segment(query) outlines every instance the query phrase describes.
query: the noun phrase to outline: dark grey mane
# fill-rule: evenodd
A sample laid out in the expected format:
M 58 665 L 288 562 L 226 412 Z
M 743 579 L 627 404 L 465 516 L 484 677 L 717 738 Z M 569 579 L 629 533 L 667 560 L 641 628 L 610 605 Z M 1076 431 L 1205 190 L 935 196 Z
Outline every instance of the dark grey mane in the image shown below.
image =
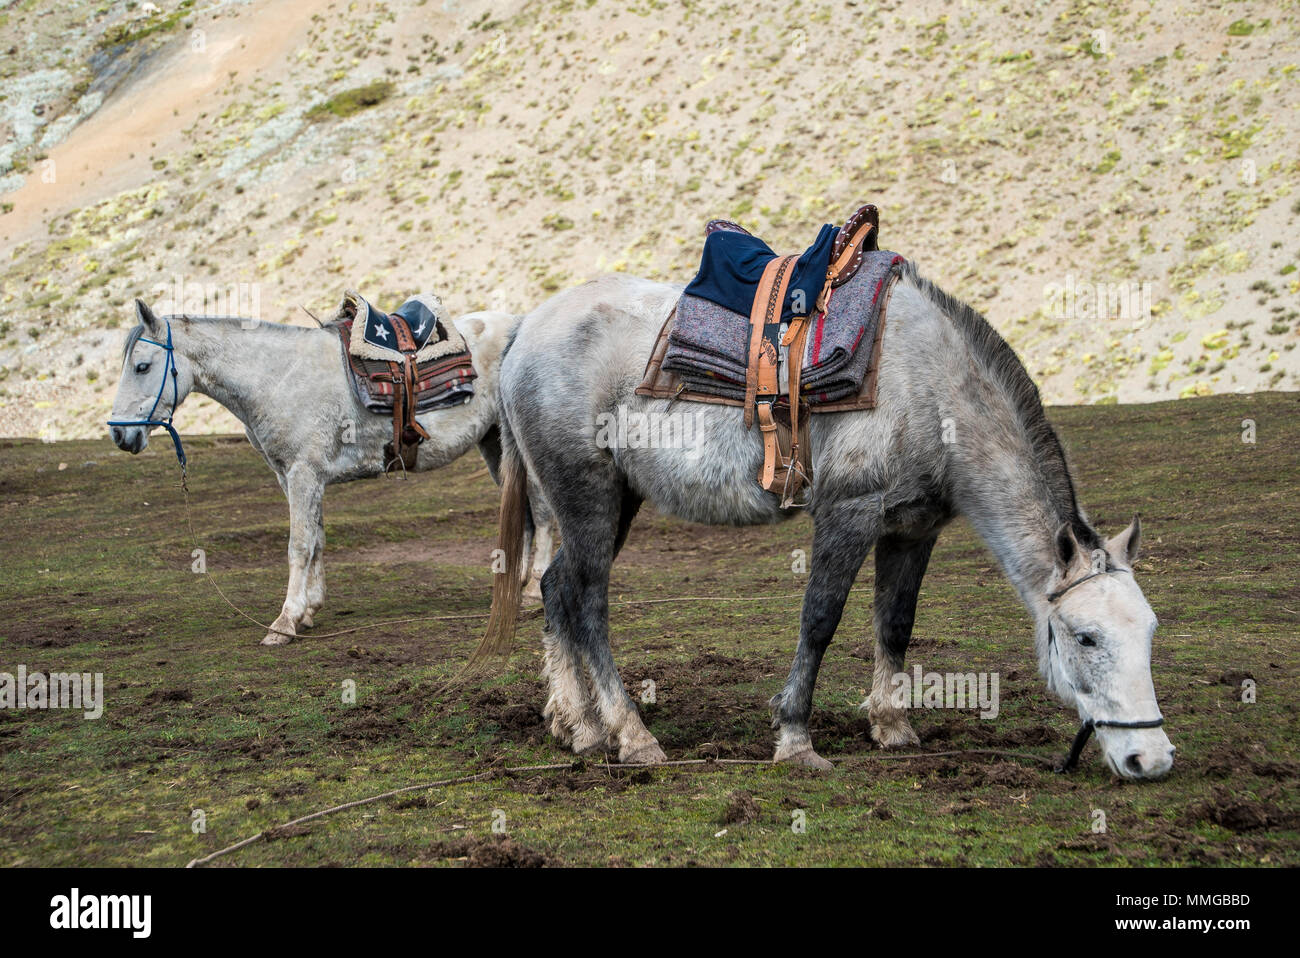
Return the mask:
M 1104 548 L 1104 542 L 1080 510 L 1072 477 L 1063 447 L 1056 431 L 1046 416 L 1038 389 L 1015 352 L 978 311 L 919 275 L 911 262 L 906 262 L 902 273 L 962 331 L 974 353 L 1003 387 L 1038 462 L 1045 483 L 1061 522 L 1069 524 L 1081 546 L 1086 550 Z

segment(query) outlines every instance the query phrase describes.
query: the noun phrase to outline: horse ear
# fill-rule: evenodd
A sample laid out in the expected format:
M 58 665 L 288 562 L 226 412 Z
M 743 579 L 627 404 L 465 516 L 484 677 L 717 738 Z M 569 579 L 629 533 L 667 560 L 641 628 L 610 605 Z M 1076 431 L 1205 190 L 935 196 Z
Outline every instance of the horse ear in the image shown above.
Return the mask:
M 156 334 L 159 328 L 159 320 L 153 313 L 147 304 L 137 298 L 135 301 L 136 320 L 153 334 Z
M 1057 565 L 1062 572 L 1068 571 L 1081 555 L 1081 549 L 1072 529 L 1069 523 L 1063 523 L 1058 529 L 1054 537 L 1054 545 Z
M 1125 530 L 1108 541 L 1106 545 L 1107 551 L 1113 558 L 1123 561 L 1125 565 L 1130 565 L 1138 558 L 1141 534 L 1140 516 L 1135 515 L 1131 523 Z

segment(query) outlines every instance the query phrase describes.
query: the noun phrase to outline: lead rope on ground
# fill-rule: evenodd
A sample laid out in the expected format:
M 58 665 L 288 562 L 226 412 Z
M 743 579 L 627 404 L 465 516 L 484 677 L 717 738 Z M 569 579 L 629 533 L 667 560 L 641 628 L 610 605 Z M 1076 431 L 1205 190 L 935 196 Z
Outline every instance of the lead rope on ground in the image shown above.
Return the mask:
M 657 763 L 633 763 L 613 765 L 607 762 L 591 766 L 581 761 L 549 764 L 499 767 L 468 775 L 401 787 L 303 815 L 277 826 L 272 826 L 242 840 L 199 858 L 190 860 L 185 867 L 192 868 L 201 866 L 260 841 L 286 837 L 282 833 L 293 827 L 340 812 L 381 801 L 407 793 L 491 780 L 498 777 L 535 772 L 580 771 L 589 768 L 615 770 L 679 768 L 699 768 L 707 766 L 775 766 L 772 760 L 711 758 L 674 760 Z M 1030 759 L 1051 768 L 1057 766 L 1054 760 L 1030 753 L 1020 753 L 1003 750 L 978 748 L 935 752 L 895 754 L 873 753 L 863 756 L 882 761 L 928 759 L 974 755 L 991 755 L 1021 760 Z

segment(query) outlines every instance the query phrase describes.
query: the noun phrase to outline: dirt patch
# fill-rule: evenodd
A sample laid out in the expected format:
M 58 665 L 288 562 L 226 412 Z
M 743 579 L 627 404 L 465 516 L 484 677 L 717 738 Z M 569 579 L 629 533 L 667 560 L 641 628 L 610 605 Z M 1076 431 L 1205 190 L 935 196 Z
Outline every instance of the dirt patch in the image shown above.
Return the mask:
M 1037 783 L 1038 778 L 1035 773 L 1014 762 L 1002 761 L 979 769 L 978 774 L 984 784 L 1008 787 L 1021 787 Z
M 1230 746 L 1220 746 L 1212 751 L 1205 759 L 1202 765 L 1202 774 L 1210 778 L 1229 778 L 1241 774 L 1253 774 L 1262 778 L 1285 779 L 1300 779 L 1300 764 L 1293 762 L 1277 762 L 1261 759 L 1251 755 L 1244 749 Z
M 1231 686 L 1235 688 L 1240 688 L 1243 682 L 1249 680 L 1254 682 L 1254 677 L 1250 672 L 1242 671 L 1232 671 L 1219 674 L 1217 681 L 1221 684 Z
M 752 794 L 745 790 L 736 790 L 729 795 L 727 804 L 721 816 L 720 823 L 724 825 L 747 824 L 758 819 L 760 815 L 760 809 Z
M 594 762 L 590 765 L 583 761 L 574 762 L 573 770 L 541 773 L 510 778 L 511 788 L 521 793 L 542 796 L 547 799 L 556 796 L 600 789 L 610 794 L 622 794 L 633 786 L 647 785 L 656 780 L 654 774 L 648 769 L 625 770 L 612 762 L 607 765 Z
M 509 689 L 494 687 L 470 693 L 466 701 L 468 715 L 480 723 L 497 727 L 493 741 L 537 745 L 546 739 L 547 727 L 539 706 L 545 700 L 546 692 L 541 682 L 534 680 L 512 684 Z M 448 708 L 455 708 L 457 704 L 454 698 L 448 703 Z
M 496 836 L 490 839 L 482 839 L 472 835 L 434 843 L 422 857 L 426 860 L 453 859 L 462 860 L 465 867 L 508 868 L 526 868 L 553 867 L 561 863 L 506 836 Z
M 394 716 L 390 702 L 383 705 L 351 705 L 331 715 L 327 737 L 338 742 L 363 743 L 382 741 L 405 737 L 411 734 L 410 723 Z
M 974 715 L 945 719 L 941 724 L 928 726 L 924 725 L 917 730 L 922 743 L 928 745 L 951 745 L 955 747 L 1016 748 L 1029 746 L 1061 745 L 1061 735 L 1046 725 L 1034 725 L 1015 728 L 1007 728 L 998 723 L 984 722 Z
M 158 689 L 147 694 L 143 701 L 145 705 L 153 705 L 167 703 L 192 702 L 193 698 L 192 690 L 185 688 L 174 688 L 172 689 Z
M 269 841 L 298 837 L 308 834 L 311 830 L 310 826 L 303 824 L 292 824 L 283 826 L 275 826 L 267 829 L 262 832 L 264 840 Z
M 17 619 L 11 620 L 4 625 L 4 634 L 7 644 L 17 647 L 40 648 L 63 648 L 86 643 L 120 643 L 147 634 L 148 630 L 130 629 L 115 632 L 92 628 L 74 618 L 60 617 L 43 621 Z
M 1202 822 L 1211 822 L 1238 833 L 1270 828 L 1285 827 L 1290 828 L 1300 824 L 1300 813 L 1279 807 L 1267 797 L 1253 801 L 1224 787 L 1216 787 L 1210 799 L 1189 806 L 1182 817 L 1182 824 L 1193 825 Z

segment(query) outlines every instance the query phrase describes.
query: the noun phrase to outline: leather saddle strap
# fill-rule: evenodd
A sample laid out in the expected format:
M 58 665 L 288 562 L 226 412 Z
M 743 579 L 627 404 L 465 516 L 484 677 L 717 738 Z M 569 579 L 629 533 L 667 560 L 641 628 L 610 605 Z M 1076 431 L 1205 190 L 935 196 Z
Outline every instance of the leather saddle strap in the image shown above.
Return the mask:
M 791 423 L 791 447 L 789 468 L 796 472 L 792 479 L 787 475 L 786 487 L 783 491 L 782 508 L 788 506 L 799 491 L 807 476 L 804 460 L 806 452 L 800 444 L 801 379 L 803 356 L 810 325 L 807 315 L 794 318 L 783 344 L 788 346 L 789 377 L 789 396 Z
M 781 455 L 776 423 L 774 419 L 770 402 L 757 404 L 757 413 L 764 454 L 763 463 L 758 479 L 760 486 L 767 491 L 776 491 L 776 473 Z
M 869 221 L 863 221 L 855 230 L 848 240 L 842 252 L 831 264 L 829 270 L 829 275 L 836 275 L 844 269 L 852 260 L 856 256 L 860 256 L 866 239 L 876 227 Z
M 815 309 L 822 314 L 828 308 L 832 287 L 839 284 L 834 281 L 852 265 L 851 272 L 855 272 L 861 260 L 868 240 L 876 229 L 876 224 L 865 219 L 855 226 L 854 231 L 848 238 L 841 252 L 828 266 L 826 278 Z
M 763 350 L 763 342 L 769 325 L 779 325 L 786 295 L 798 255 L 773 258 L 765 267 L 753 303 L 750 320 L 751 328 L 747 368 L 744 422 L 747 429 L 753 425 L 755 404 L 760 393 L 771 396 L 777 393 L 776 349 Z
M 788 384 L 791 421 L 790 456 L 786 457 L 781 450 L 778 430 L 770 402 L 755 402 L 764 451 L 764 461 L 758 480 L 763 489 L 782 495 L 782 508 L 788 507 L 802 486 L 806 471 L 803 466 L 798 435 L 802 361 L 802 355 L 810 322 L 806 315 L 793 316 L 786 334 L 780 343 L 788 348 L 787 359 L 789 366 Z
M 408 429 L 412 430 L 422 440 L 430 438 L 426 430 L 421 426 L 416 418 L 416 411 L 418 396 L 419 373 L 417 364 L 413 354 L 408 354 L 406 358 L 406 373 L 405 394 L 406 406 L 403 425 L 403 434 Z
M 390 363 L 391 369 L 396 387 L 394 398 L 393 447 L 395 455 L 400 455 L 403 446 L 413 444 L 406 439 L 408 431 L 419 437 L 414 443 L 430 437 L 416 419 L 416 412 L 419 372 L 416 359 L 417 345 L 409 326 L 401 316 L 390 313 L 388 317 L 395 335 L 395 347 L 403 353 L 404 359 L 401 364 Z

